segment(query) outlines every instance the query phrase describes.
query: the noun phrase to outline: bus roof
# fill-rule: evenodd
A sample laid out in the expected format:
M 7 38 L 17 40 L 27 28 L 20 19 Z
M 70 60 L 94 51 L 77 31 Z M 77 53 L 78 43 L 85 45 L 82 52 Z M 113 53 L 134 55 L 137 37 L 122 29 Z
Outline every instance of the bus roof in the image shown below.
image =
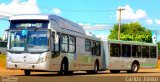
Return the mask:
M 157 44 L 155 43 L 149 43 L 136 41 L 129 41 L 117 40 L 107 40 L 111 43 L 117 43 L 126 44 L 139 45 L 146 45 L 153 46 L 157 46 Z
M 53 20 L 57 22 L 60 28 L 61 27 L 63 29 L 65 29 L 77 32 L 82 34 L 86 34 L 84 29 L 79 25 L 69 20 L 68 20 L 56 15 L 52 15 L 40 14 L 27 14 L 25 15 L 19 15 L 11 16 L 9 20 L 12 20 L 10 21 L 15 20 Z
M 36 20 L 34 19 L 41 20 L 49 20 L 53 18 L 51 17 L 52 15 L 38 14 L 21 14 L 19 15 L 14 15 L 9 18 L 9 20 L 33 20 L 31 19 Z

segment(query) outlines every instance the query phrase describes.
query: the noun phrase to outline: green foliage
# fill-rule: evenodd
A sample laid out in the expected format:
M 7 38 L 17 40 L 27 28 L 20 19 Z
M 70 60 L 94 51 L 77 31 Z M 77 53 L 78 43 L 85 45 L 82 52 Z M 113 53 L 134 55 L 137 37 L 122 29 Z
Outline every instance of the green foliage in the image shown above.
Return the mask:
M 121 26 L 121 33 L 120 38 L 121 40 L 130 41 L 137 41 L 146 42 L 150 42 L 151 44 L 152 40 L 152 35 L 150 30 L 146 29 L 144 29 L 146 28 L 142 26 L 137 22 L 133 22 L 135 23 L 123 24 Z M 118 24 L 115 24 L 113 30 L 109 31 L 111 32 L 109 36 L 107 37 L 110 39 L 112 39 L 117 40 L 118 38 Z
M 160 41 L 156 44 L 158 44 L 158 53 L 160 56 Z
M 2 38 L 0 36 L 0 41 L 2 41 Z

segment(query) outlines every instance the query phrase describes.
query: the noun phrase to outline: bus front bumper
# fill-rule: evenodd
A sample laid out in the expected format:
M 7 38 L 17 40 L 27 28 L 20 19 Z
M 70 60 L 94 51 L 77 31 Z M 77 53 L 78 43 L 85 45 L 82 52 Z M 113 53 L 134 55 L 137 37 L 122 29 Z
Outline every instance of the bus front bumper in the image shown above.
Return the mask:
M 49 64 L 46 62 L 33 64 L 27 63 L 15 63 L 8 61 L 7 62 L 6 68 L 9 69 L 15 69 L 28 70 L 42 70 L 46 71 L 49 70 Z

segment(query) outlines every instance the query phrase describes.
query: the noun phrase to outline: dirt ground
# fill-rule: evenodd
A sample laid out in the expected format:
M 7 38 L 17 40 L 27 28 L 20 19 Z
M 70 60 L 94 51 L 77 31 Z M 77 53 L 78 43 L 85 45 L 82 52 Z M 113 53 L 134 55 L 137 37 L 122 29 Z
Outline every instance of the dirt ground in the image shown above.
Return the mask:
M 1 55 L 0 53 L 0 68 L 4 68 L 6 64 L 6 55 Z
M 159 70 L 160 68 L 160 60 L 159 58 L 158 65 Z

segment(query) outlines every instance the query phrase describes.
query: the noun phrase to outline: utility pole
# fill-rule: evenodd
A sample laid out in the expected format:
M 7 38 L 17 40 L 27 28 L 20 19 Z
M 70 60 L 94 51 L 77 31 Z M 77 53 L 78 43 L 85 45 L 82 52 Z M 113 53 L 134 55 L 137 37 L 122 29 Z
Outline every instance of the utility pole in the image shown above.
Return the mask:
M 119 23 L 118 32 L 118 40 L 120 40 L 120 34 L 121 22 L 121 14 L 122 10 L 126 10 L 124 8 L 120 8 L 118 9 L 119 13 L 119 18 L 118 19 Z

